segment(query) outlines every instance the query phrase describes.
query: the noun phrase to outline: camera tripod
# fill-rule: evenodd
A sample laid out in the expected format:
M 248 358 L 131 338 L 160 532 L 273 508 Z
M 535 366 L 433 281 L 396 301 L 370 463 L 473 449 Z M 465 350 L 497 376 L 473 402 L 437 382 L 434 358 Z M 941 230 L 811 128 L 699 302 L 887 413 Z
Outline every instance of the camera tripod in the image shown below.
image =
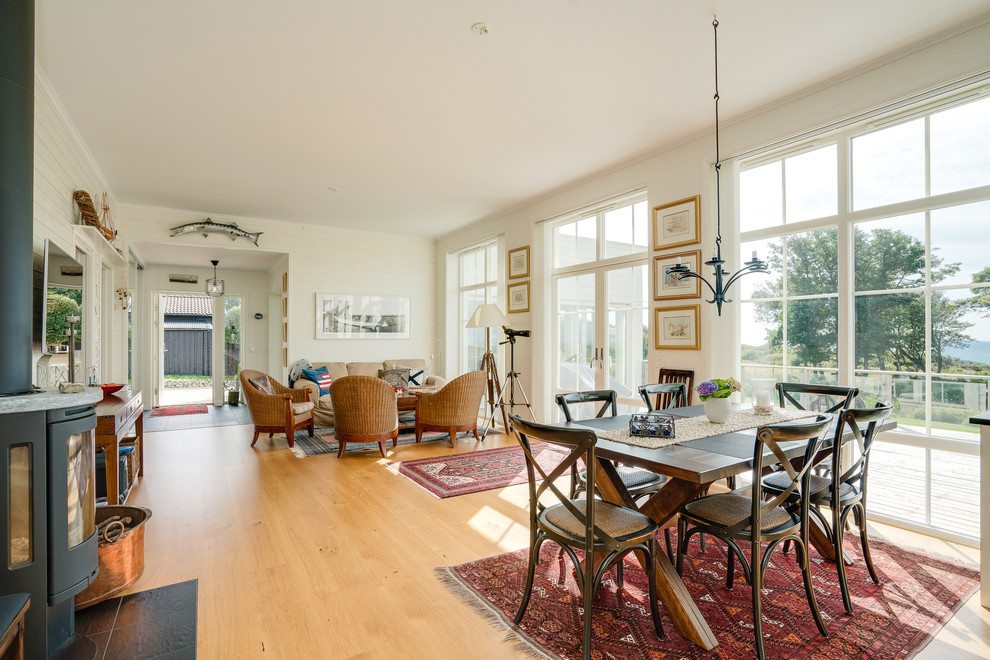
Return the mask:
M 514 367 L 514 349 L 517 336 L 529 337 L 530 331 L 516 331 L 503 326 L 507 339 L 498 345 L 509 344 L 509 369 L 499 390 L 498 397 L 492 406 L 491 415 L 486 421 L 481 433 L 482 440 L 489 430 L 494 427 L 496 410 L 501 410 L 505 432 L 509 432 L 509 426 L 506 406 L 511 414 L 515 406 L 525 406 L 529 411 L 530 417 L 536 422 L 530 402 L 519 378 L 519 374 Z M 515 394 L 517 388 L 522 397 L 524 403 L 515 403 Z M 504 400 L 508 390 L 508 402 Z

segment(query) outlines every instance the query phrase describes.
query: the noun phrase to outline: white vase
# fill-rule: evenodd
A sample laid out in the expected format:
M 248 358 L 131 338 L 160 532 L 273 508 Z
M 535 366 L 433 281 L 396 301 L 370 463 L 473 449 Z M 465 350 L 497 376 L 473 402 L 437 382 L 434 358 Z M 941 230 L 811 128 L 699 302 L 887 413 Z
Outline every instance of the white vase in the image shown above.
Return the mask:
M 709 398 L 703 402 L 706 417 L 713 423 L 722 424 L 727 422 L 732 414 L 732 410 L 729 398 Z

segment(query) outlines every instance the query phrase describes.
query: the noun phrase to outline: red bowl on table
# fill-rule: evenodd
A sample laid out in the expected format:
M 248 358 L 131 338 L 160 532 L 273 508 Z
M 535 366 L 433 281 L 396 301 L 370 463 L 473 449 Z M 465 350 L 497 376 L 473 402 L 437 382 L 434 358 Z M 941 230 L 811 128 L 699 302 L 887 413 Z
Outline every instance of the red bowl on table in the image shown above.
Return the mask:
M 108 384 L 100 385 L 100 386 L 103 391 L 105 397 L 120 390 L 125 386 L 122 384 Z

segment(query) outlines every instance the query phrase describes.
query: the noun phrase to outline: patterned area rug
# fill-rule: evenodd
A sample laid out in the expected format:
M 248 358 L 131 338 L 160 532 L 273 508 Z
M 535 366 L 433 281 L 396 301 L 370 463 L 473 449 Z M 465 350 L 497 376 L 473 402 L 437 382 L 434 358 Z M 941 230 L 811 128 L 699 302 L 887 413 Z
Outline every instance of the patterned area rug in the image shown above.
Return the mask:
M 389 468 L 410 479 L 438 498 L 443 498 L 527 483 L 527 477 L 524 453 L 519 445 L 450 455 L 416 459 L 390 464 Z M 566 451 L 544 443 L 533 443 L 533 454 L 542 467 L 549 472 L 567 455 Z
M 200 414 L 204 414 L 208 413 L 208 408 L 207 404 L 199 404 L 195 405 L 164 406 L 156 408 L 150 413 L 150 417 L 187 415 Z
M 300 430 L 295 433 L 295 446 L 290 449 L 299 459 L 324 454 L 337 454 L 339 445 L 336 441 L 333 428 L 315 428 L 315 437 L 309 437 L 307 430 Z M 378 445 L 374 443 L 348 443 L 345 449 L 345 454 L 354 451 L 368 450 L 379 456 Z M 397 446 L 415 444 L 415 434 L 412 430 L 399 433 Z M 434 442 L 440 440 L 449 440 L 449 435 L 445 433 L 431 432 L 424 432 L 422 442 Z M 467 435 L 473 437 L 469 432 L 458 434 L 458 439 Z M 387 448 L 392 448 L 391 441 L 388 441 Z
M 871 551 L 882 583 L 874 586 L 858 551 L 858 545 L 845 544 L 855 563 L 847 569 L 855 614 L 845 614 L 834 566 L 812 551 L 812 568 L 817 600 L 830 636 L 821 638 L 814 623 L 804 593 L 801 572 L 792 555 L 774 554 L 762 600 L 766 654 L 775 660 L 860 658 L 909 659 L 924 647 L 978 587 L 979 571 L 872 540 Z M 684 582 L 719 641 L 719 647 L 708 653 L 682 638 L 660 605 L 666 640 L 657 640 L 650 618 L 645 574 L 632 559 L 626 562 L 624 591 L 619 592 L 607 576 L 595 600 L 592 657 L 632 660 L 663 658 L 754 658 L 751 593 L 737 566 L 736 583 L 731 592 L 725 588 L 725 545 L 709 537 L 706 554 L 693 543 L 690 557 L 685 557 Z M 525 580 L 527 550 L 522 550 L 456 566 L 436 569 L 438 576 L 458 597 L 512 637 L 526 653 L 543 658 L 581 658 L 581 600 L 568 558 L 558 558 L 558 547 L 553 543 L 543 544 L 530 603 L 520 626 L 512 624 Z

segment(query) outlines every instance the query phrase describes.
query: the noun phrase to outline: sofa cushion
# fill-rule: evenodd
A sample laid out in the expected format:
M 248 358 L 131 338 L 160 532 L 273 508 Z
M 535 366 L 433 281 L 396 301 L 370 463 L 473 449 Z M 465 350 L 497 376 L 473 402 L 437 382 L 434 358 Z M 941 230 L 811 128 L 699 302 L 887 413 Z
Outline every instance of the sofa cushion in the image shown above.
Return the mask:
M 419 368 L 414 367 L 409 369 L 409 386 L 424 386 L 427 384 L 427 380 L 429 376 L 429 369 Z
M 329 393 L 332 380 L 326 367 L 321 367 L 310 370 L 308 369 L 302 369 L 302 377 L 317 384 L 320 390 L 320 396 Z
M 406 389 L 409 385 L 409 378 L 410 370 L 406 367 L 401 368 L 389 369 L 380 369 L 378 372 L 378 377 L 387 382 L 395 388 L 401 388 Z
M 369 376 L 375 378 L 379 377 L 378 371 L 382 368 L 382 363 L 378 362 L 348 362 L 347 365 L 347 375 L 360 375 Z
M 248 379 L 249 381 L 261 394 L 272 395 L 277 394 L 271 384 L 267 375 L 262 375 L 257 377 Z

